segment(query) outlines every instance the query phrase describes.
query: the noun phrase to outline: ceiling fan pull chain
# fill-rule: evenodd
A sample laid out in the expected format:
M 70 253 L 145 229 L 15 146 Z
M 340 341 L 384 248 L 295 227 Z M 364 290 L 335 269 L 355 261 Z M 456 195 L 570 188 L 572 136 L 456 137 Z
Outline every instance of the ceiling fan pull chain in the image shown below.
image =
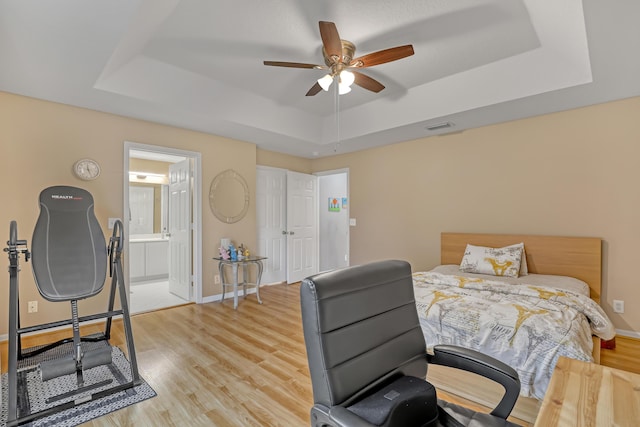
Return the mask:
M 335 112 L 336 134 L 336 141 L 334 145 L 334 153 L 337 152 L 340 145 L 340 128 L 339 105 L 339 101 L 340 97 L 339 92 L 339 80 L 340 78 L 338 73 L 334 78 L 334 96 Z

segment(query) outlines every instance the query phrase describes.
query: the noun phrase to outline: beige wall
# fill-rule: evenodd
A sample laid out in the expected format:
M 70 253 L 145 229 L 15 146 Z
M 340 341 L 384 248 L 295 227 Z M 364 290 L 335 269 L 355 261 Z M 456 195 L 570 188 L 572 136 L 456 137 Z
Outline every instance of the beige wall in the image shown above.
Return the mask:
M 256 160 L 257 165 L 266 166 L 284 169 L 301 173 L 311 173 L 312 169 L 312 160 L 297 157 L 261 149 L 257 149 Z
M 510 233 L 599 237 L 603 239 L 603 305 L 618 329 L 640 332 L 640 280 L 635 269 L 638 265 L 638 241 L 640 233 L 640 97 L 486 127 L 447 136 L 427 138 L 359 152 L 314 160 L 313 171 L 350 168 L 350 216 L 357 219 L 357 226 L 351 228 L 350 256 L 352 264 L 387 258 L 407 259 L 416 271 L 430 268 L 439 263 L 439 234 L 443 231 Z M 611 308 L 613 299 L 625 300 L 624 315 L 614 314 Z
M 231 237 L 234 241 L 243 242 L 251 249 L 256 248 L 256 219 L 255 212 L 256 148 L 253 144 L 157 124 L 29 98 L 0 92 L 0 154 L 3 163 L 0 175 L 4 184 L 1 191 L 0 227 L 4 227 L 7 241 L 10 221 L 14 219 L 18 221 L 19 238 L 29 240 L 39 212 L 37 201 L 40 190 L 53 185 L 81 186 L 91 192 L 96 202 L 96 215 L 108 237 L 107 222 L 109 217 L 123 217 L 123 155 L 125 141 L 178 148 L 202 153 L 203 249 L 203 296 L 219 294 L 219 285 L 213 286 L 214 262 L 210 259 L 216 255 L 221 237 Z M 244 176 L 249 186 L 251 203 L 247 216 L 237 224 L 224 224 L 216 219 L 210 211 L 208 203 L 209 186 L 216 174 L 231 167 Z M 70 313 L 68 304 L 50 303 L 42 299 L 38 293 L 28 264 L 23 263 L 20 278 L 22 324 L 27 325 L 68 318 Z M 84 182 L 74 177 L 71 169 L 74 162 L 85 156 L 100 162 L 102 174 L 96 181 Z M 0 335 L 6 334 L 8 327 L 8 274 L 0 274 Z M 99 297 L 80 302 L 81 314 L 106 310 L 107 293 L 103 292 Z M 39 301 L 39 313 L 28 314 L 26 307 L 29 300 Z
M 20 236 L 29 240 L 38 212 L 36 198 L 44 187 L 59 184 L 82 186 L 92 192 L 97 202 L 96 214 L 106 229 L 107 217 L 122 216 L 123 146 L 124 140 L 202 152 L 203 171 L 204 296 L 220 292 L 212 283 L 214 264 L 208 261 L 215 255 L 220 237 L 230 236 L 254 249 L 256 245 L 255 190 L 255 164 L 284 168 L 307 173 L 345 168 L 350 170 L 350 213 L 358 222 L 351 230 L 351 264 L 386 258 L 408 259 L 416 270 L 431 268 L 439 261 L 439 235 L 441 231 L 489 232 L 602 237 L 604 241 L 603 305 L 618 329 L 640 332 L 640 285 L 635 278 L 636 253 L 635 246 L 639 233 L 640 184 L 640 97 L 497 125 L 442 137 L 434 137 L 343 155 L 311 160 L 256 149 L 254 145 L 233 140 L 127 118 L 41 101 L 0 92 L 0 153 L 4 162 L 0 227 L 13 219 L 18 220 Z M 252 192 L 248 217 L 236 224 L 228 225 L 218 222 L 208 209 L 208 187 L 216 174 L 230 167 L 243 174 Z M 21 276 L 21 308 L 24 325 L 68 316 L 67 305 L 44 302 L 38 295 L 29 269 L 25 264 Z M 80 157 L 93 157 L 103 165 L 100 179 L 86 183 L 75 179 L 70 166 Z M 613 315 L 611 308 L 613 298 L 625 300 L 626 314 Z M 26 314 L 27 300 L 40 300 L 40 314 Z M 8 276 L 0 274 L 0 295 L 8 295 Z M 7 315 L 0 317 L 0 334 L 6 334 Z M 6 313 L 7 297 L 1 297 L 0 313 Z M 102 309 L 104 301 L 98 301 L 89 308 Z

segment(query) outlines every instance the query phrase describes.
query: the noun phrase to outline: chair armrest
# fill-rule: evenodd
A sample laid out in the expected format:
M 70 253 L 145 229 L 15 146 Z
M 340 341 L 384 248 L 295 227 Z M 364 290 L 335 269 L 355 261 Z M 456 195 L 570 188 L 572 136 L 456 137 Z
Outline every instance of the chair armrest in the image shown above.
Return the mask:
M 494 358 L 474 350 L 462 347 L 450 345 L 436 345 L 434 348 L 434 355 L 426 355 L 429 363 L 465 370 L 482 376 L 492 380 L 502 385 L 506 391 L 501 400 L 490 414 L 505 419 L 509 416 L 519 396 L 520 388 L 520 382 L 518 374 L 513 368 Z
M 329 411 L 332 420 L 340 423 L 339 426 L 350 427 L 375 427 L 374 425 L 361 418 L 342 406 L 333 406 Z

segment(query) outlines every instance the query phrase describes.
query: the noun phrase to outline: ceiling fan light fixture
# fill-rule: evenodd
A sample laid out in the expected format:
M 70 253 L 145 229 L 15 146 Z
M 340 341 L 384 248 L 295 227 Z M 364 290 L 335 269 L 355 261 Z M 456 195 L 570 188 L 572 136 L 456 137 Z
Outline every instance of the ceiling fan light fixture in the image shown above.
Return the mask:
M 333 77 L 329 74 L 326 74 L 326 75 L 319 79 L 317 81 L 324 91 L 328 91 L 328 90 L 331 85 L 333 81 Z
M 351 72 L 346 70 L 342 70 L 340 74 L 340 84 L 343 85 L 350 87 L 354 82 L 355 80 L 355 75 Z
M 355 58 L 356 46 L 351 42 L 340 38 L 335 23 L 327 21 L 319 21 L 319 28 L 322 41 L 322 52 L 325 65 L 294 62 L 276 61 L 263 61 L 263 65 L 308 69 L 316 69 L 329 70 L 329 74 L 317 80 L 304 96 L 314 96 L 322 90 L 328 91 L 333 79 L 338 79 L 339 86 L 337 89 L 341 95 L 350 92 L 351 85 L 355 84 L 374 93 L 380 92 L 386 87 L 375 79 L 360 72 L 361 69 L 394 61 L 410 56 L 414 54 L 413 45 L 398 46 L 374 52 Z M 358 71 L 350 72 L 345 69 L 357 69 Z
M 343 84 L 339 84 L 339 95 L 341 95 L 349 93 L 351 91 L 351 87 L 348 86 Z

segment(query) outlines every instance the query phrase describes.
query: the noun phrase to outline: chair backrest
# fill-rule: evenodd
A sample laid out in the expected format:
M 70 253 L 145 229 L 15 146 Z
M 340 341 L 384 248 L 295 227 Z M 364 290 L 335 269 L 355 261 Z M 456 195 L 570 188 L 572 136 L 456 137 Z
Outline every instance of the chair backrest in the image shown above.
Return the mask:
M 95 295 L 102 290 L 106 276 L 107 260 L 107 248 L 102 230 L 94 214 L 94 204 L 92 195 L 84 189 L 66 186 L 53 186 L 42 191 L 39 198 L 40 212 L 32 238 L 32 267 L 36 284 L 41 295 L 49 301 L 62 301 L 83 299 Z
M 329 407 L 347 404 L 357 395 L 381 382 L 401 374 L 425 378 L 427 369 L 425 340 L 419 324 L 414 298 L 411 266 L 405 261 L 389 260 L 323 273 L 305 279 L 301 285 L 301 305 L 304 334 L 315 402 Z

